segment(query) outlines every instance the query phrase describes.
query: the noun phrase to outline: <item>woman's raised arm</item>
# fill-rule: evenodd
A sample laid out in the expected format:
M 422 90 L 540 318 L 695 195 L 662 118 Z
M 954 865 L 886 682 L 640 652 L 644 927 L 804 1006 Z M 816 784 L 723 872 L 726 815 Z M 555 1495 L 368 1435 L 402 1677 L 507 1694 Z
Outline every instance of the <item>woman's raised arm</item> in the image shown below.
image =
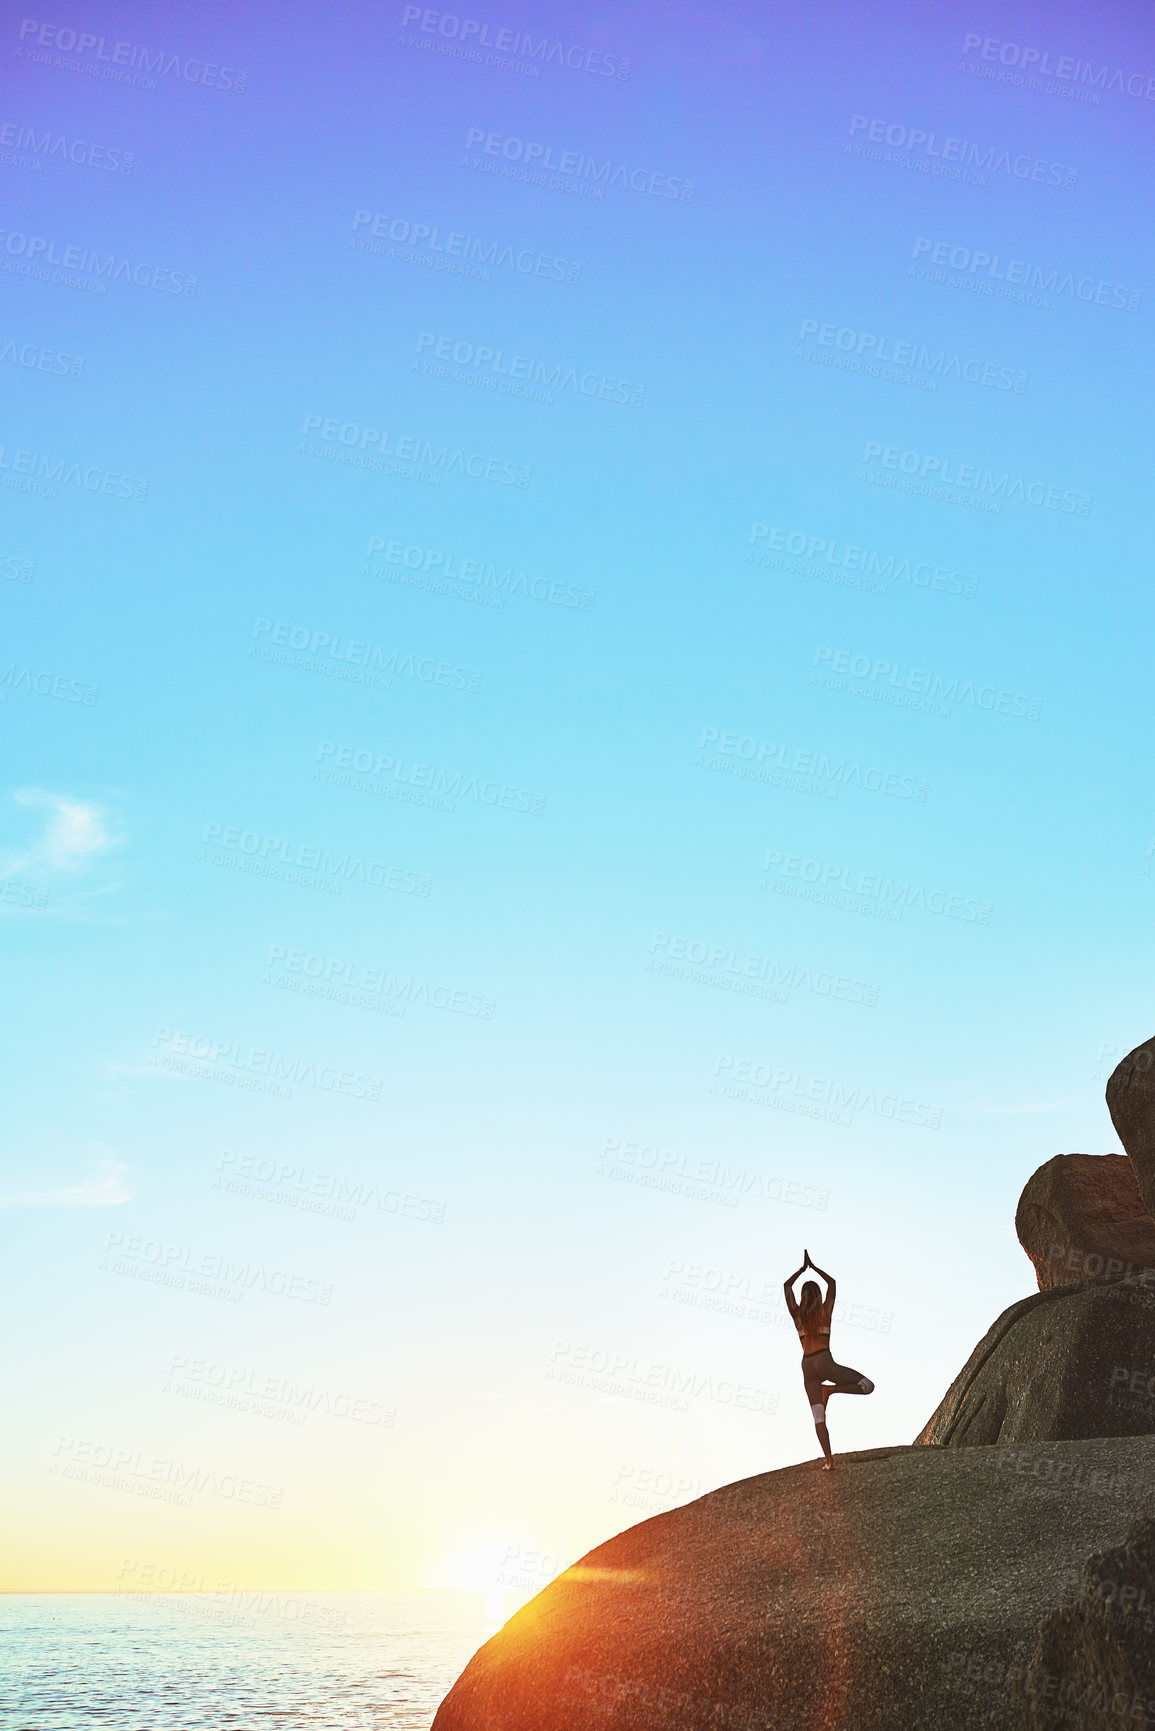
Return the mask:
M 832 1307 L 836 1296 L 836 1282 L 833 1276 L 811 1261 L 809 1265 L 827 1284 L 828 1289 L 823 1303 L 827 1308 Z
M 784 1283 L 784 1294 L 788 1308 L 792 1316 L 797 1316 L 798 1308 L 792 1289 L 794 1283 L 805 1271 L 808 1265 L 805 1261 Z

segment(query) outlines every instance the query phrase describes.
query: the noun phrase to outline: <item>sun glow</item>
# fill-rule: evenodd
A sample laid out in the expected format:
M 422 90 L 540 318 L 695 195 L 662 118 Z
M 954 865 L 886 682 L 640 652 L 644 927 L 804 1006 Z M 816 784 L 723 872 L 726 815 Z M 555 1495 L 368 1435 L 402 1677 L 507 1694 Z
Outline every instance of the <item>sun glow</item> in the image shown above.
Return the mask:
M 519 1558 L 524 1555 L 524 1548 L 506 1537 L 486 1535 L 450 1555 L 438 1571 L 438 1585 L 481 1593 L 484 1597 L 486 1625 L 496 1627 L 504 1621 L 506 1595 Z

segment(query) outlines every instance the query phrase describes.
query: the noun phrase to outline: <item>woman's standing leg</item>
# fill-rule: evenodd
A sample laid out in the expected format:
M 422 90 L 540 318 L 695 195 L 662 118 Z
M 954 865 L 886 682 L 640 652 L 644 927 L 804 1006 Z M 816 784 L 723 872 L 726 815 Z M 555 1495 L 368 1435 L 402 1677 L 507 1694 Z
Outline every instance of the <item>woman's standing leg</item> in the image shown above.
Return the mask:
M 824 1468 L 831 1469 L 833 1464 L 828 1431 L 825 1420 L 827 1392 L 823 1386 L 822 1379 L 823 1374 L 819 1369 L 812 1372 L 804 1369 L 804 1383 L 817 1435 L 824 1454 Z

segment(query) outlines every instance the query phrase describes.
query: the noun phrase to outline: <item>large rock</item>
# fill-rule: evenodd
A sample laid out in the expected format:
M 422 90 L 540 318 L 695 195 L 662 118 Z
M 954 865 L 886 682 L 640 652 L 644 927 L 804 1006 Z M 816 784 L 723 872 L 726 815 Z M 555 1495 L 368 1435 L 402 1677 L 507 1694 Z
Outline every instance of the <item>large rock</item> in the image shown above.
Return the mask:
M 476 1654 L 436 1714 L 434 1731 L 760 1731 L 1008 1731 L 1020 1712 L 1015 1687 L 1032 1655 L 1041 1621 L 1071 1594 L 1088 1551 L 1121 1542 L 1133 1517 L 1148 1510 L 1155 1467 L 1155 1437 L 1058 1443 L 1034 1448 L 892 1448 L 839 1457 L 831 1474 L 810 1462 L 743 1481 L 631 1528 L 587 1555 L 521 1611 Z
M 1025 1443 L 1051 1440 L 1143 1435 L 1155 1430 L 1155 1288 L 1133 1278 L 1108 1285 L 1091 1284 L 1048 1289 L 1021 1300 L 1004 1311 L 976 1347 L 916 1442 L 952 1446 Z
M 1152 1722 L 1155 1710 L 1155 1519 L 1136 1520 L 1122 1545 L 1090 1557 L 1083 1567 L 1083 1599 L 1048 1615 L 1041 1626 L 1038 1643 L 1022 1682 L 1023 1724 L 1030 1731 L 1051 1731 L 1059 1718 L 1088 1727 Z
M 1089 1155 L 1076 1153 L 1056 1156 L 1033 1173 L 1022 1193 L 1014 1221 L 1019 1240 L 1035 1267 L 1040 1290 L 1088 1280 L 1113 1280 L 1150 1266 L 1155 1276 L 1155 1223 L 1140 1192 L 1135 1167 L 1127 1155 Z
M 1104 1605 L 1103 1582 L 1117 1577 L 1130 1608 L 1142 1590 L 1155 1613 L 1155 1520 L 1128 1524 L 1151 1514 L 1155 1461 L 1155 1039 L 1125 1058 L 1108 1083 L 1108 1105 L 1128 1156 L 1058 1156 L 1028 1180 L 1015 1221 L 1036 1270 L 1041 1290 L 1006 1309 L 974 1351 L 915 1445 L 843 1457 L 829 1475 L 812 1462 L 745 1481 L 631 1529 L 590 1553 L 515 1617 L 476 1655 L 439 1709 L 433 1731 L 685 1731 L 698 1726 L 769 1731 L 1040 1731 L 1057 1719 L 1088 1730 L 1127 1718 L 1155 1722 L 1155 1641 L 1136 1642 L 1134 1622 L 1116 1627 Z M 1066 1605 L 1090 1548 L 1083 1602 Z
M 1151 1039 L 1129 1053 L 1116 1068 L 1107 1082 L 1106 1100 L 1113 1123 L 1132 1165 L 1141 1195 L 1149 1213 L 1155 1217 L 1155 1039 Z

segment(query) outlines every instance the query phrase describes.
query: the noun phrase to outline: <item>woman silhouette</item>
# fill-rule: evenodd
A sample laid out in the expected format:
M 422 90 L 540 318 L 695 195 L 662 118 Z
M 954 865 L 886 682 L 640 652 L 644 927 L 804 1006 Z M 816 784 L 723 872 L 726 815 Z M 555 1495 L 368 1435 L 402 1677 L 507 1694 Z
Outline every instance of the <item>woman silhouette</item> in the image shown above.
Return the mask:
M 804 1251 L 804 1264 L 783 1284 L 786 1302 L 803 1346 L 802 1366 L 805 1386 L 816 1431 L 824 1453 L 824 1470 L 832 1469 L 834 1464 L 825 1420 L 826 1402 L 831 1393 L 870 1394 L 875 1386 L 871 1380 L 855 1370 L 839 1365 L 832 1357 L 829 1345 L 832 1315 L 836 1293 L 836 1280 L 811 1261 L 808 1251 Z M 792 1289 L 794 1282 L 810 1267 L 828 1284 L 825 1299 L 816 1281 L 806 1281 L 796 1302 Z

